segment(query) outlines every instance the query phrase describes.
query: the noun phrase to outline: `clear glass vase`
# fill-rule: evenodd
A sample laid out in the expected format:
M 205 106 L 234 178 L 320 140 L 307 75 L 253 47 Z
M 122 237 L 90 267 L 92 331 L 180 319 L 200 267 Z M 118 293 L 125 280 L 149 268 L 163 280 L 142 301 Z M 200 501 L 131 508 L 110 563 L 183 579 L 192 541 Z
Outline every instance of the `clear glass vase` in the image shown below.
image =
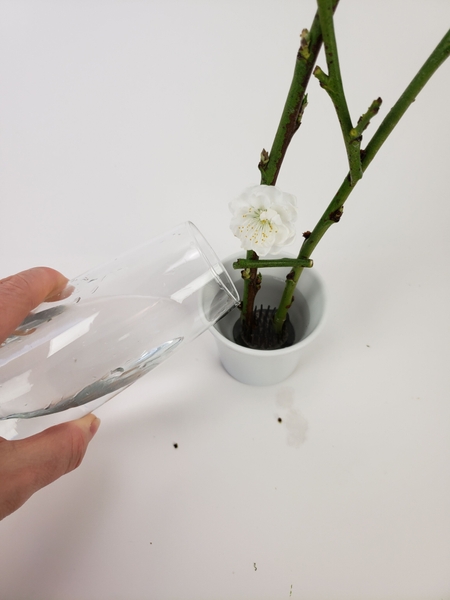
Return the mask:
M 60 301 L 42 304 L 32 311 L 22 324 L 0 347 L 0 435 L 9 439 L 27 436 L 53 424 L 80 417 L 98 407 L 168 358 L 173 352 L 198 336 L 233 308 L 239 301 L 235 286 L 218 258 L 196 227 L 188 222 L 109 262 L 69 281 Z

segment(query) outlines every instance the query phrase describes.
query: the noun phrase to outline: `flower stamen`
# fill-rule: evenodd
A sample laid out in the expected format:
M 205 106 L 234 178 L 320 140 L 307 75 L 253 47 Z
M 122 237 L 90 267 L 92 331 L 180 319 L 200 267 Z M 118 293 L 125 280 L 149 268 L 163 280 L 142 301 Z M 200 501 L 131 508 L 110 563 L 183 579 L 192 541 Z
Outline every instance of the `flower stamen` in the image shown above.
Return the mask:
M 239 198 L 230 203 L 230 208 L 233 213 L 231 228 L 235 236 L 239 238 L 244 249 L 253 250 L 257 247 L 259 256 L 264 256 L 270 253 L 277 254 L 282 248 L 293 240 L 295 233 L 294 225 L 297 213 L 295 197 L 282 191 L 274 186 L 259 185 L 246 189 Z

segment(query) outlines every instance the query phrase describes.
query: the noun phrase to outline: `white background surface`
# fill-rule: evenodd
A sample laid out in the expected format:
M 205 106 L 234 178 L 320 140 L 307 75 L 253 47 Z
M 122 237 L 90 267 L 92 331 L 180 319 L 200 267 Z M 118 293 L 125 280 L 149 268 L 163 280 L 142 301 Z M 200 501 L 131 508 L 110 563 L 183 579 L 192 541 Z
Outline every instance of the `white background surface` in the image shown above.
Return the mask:
M 313 257 L 326 281 L 330 305 L 327 325 L 296 373 L 281 385 L 256 389 L 235 382 L 220 368 L 212 336 L 206 334 L 96 412 L 103 423 L 80 468 L 34 496 L 23 508 L 0 524 L 0 599 L 5 600 L 120 600 L 163 599 L 440 600 L 450 598 L 450 511 L 449 242 L 450 63 L 444 65 L 418 98 L 350 198 L 341 222 L 330 230 Z M 301 28 L 310 26 L 314 11 L 313 0 L 174 1 L 48 1 L 0 0 L 0 277 L 42 263 L 73 276 L 190 218 L 224 257 L 239 247 L 228 229 L 228 201 L 245 187 L 259 182 L 257 166 L 261 149 L 270 147 L 290 81 Z M 382 118 L 448 28 L 450 19 L 448 0 L 342 0 L 336 19 L 344 83 L 354 121 L 378 95 L 383 98 Z M 298 197 L 300 207 L 299 232 L 312 228 L 346 173 L 345 153 L 329 96 L 312 80 L 307 112 L 277 183 Z

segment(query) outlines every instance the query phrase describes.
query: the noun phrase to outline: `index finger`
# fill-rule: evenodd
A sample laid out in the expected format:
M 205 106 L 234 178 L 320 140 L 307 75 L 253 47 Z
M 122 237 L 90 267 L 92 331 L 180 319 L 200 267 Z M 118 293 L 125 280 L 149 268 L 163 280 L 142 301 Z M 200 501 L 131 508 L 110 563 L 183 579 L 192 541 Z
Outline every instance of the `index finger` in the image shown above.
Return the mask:
M 21 323 L 33 308 L 45 300 L 49 300 L 63 290 L 68 280 L 62 274 L 55 270 L 47 267 L 35 267 L 0 280 L 0 343 L 4 341 Z

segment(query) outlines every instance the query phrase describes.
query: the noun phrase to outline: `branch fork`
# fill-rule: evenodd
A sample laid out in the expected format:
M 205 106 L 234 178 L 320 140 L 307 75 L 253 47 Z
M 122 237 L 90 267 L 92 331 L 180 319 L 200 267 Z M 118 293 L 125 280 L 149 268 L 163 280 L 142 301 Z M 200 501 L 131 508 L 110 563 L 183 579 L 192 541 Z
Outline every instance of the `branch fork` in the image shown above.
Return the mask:
M 450 55 L 450 29 L 446 34 L 377 129 L 365 149 L 361 149 L 362 136 L 372 119 L 378 112 L 382 103 L 381 98 L 375 99 L 356 124 L 352 124 L 342 83 L 334 27 L 333 14 L 340 0 L 317 0 L 318 8 L 310 30 L 303 29 L 292 82 L 270 153 L 264 149 L 261 154 L 259 169 L 261 173 L 261 184 L 275 185 L 288 147 L 301 122 L 307 103 L 306 89 L 312 73 L 331 98 L 339 120 L 348 158 L 349 171 L 335 195 L 312 231 L 307 231 L 297 259 L 279 259 L 286 266 L 290 266 L 291 270 L 287 276 L 282 298 L 274 318 L 275 330 L 280 334 L 286 319 L 288 310 L 292 303 L 294 291 L 304 268 L 313 266 L 310 256 L 330 226 L 339 221 L 343 213 L 344 203 L 383 144 L 401 118 L 434 73 Z M 262 260 L 252 251 L 248 251 L 246 258 L 236 261 L 233 268 L 243 268 L 244 288 L 242 319 L 251 318 L 255 296 L 261 284 L 261 278 L 257 271 L 257 267 L 279 266 L 274 261 Z M 319 67 L 314 67 L 323 41 L 328 70 L 328 75 Z

